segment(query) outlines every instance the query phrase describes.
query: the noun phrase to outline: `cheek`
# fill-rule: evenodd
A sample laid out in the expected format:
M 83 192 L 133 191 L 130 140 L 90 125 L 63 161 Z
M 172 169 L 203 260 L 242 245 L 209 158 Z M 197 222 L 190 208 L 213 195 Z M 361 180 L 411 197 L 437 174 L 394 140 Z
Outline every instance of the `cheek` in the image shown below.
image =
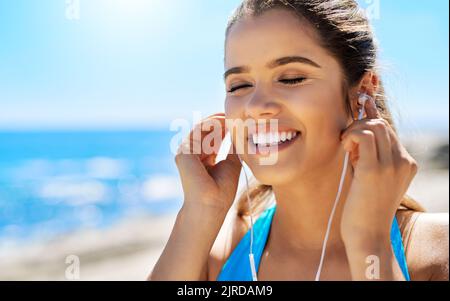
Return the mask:
M 226 97 L 224 105 L 225 110 L 225 114 L 226 118 L 230 119 L 234 119 L 238 117 L 239 115 L 240 110 L 242 109 L 238 102 L 230 100 L 228 97 Z
M 290 101 L 288 102 L 289 110 L 294 113 L 305 126 L 307 131 L 320 130 L 322 126 L 325 123 L 329 122 L 341 114 L 340 112 L 339 103 L 342 101 L 339 96 L 331 92 L 328 88 L 317 85 L 311 85 L 299 88 L 297 93 L 290 96 Z
M 316 84 L 299 88 L 294 97 L 291 97 L 288 103 L 289 109 L 303 126 L 305 131 L 304 136 L 307 147 L 311 147 L 311 150 L 316 151 L 319 147 L 331 148 L 336 148 L 335 144 L 339 142 L 340 131 L 344 128 L 347 120 L 344 105 L 344 100 L 341 92 L 330 84 L 326 85 Z
M 232 100 L 227 97 L 224 104 L 225 112 L 225 117 L 227 121 L 226 126 L 228 131 L 233 133 L 231 138 L 235 146 L 238 141 L 242 141 L 242 132 L 238 126 L 239 121 L 242 117 L 242 112 L 243 108 L 239 101 Z

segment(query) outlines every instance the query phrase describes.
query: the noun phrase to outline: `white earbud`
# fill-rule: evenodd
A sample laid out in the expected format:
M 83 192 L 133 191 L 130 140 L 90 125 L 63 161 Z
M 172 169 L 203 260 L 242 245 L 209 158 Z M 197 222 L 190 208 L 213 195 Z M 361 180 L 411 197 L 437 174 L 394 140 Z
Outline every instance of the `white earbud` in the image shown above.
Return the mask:
M 361 107 L 359 110 L 359 113 L 358 120 L 361 120 L 364 113 L 365 104 L 369 99 L 373 99 L 371 96 L 364 92 L 360 92 L 359 91 L 358 96 L 359 94 L 358 103 Z

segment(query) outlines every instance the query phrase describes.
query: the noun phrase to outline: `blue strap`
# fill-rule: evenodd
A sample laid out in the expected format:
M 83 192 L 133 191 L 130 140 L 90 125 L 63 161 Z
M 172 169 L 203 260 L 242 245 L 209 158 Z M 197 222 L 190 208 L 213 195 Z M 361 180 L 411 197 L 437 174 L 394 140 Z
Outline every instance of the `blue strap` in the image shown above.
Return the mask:
M 394 215 L 394 218 L 391 229 L 391 242 L 393 251 L 401 269 L 404 276 L 407 281 L 410 281 L 410 277 L 407 265 L 405 253 L 400 230 L 397 219 Z
M 236 247 L 224 265 L 217 279 L 219 281 L 252 281 L 252 277 L 249 260 L 250 236 L 250 232 L 249 230 Z M 271 227 L 272 219 L 276 209 L 276 205 L 274 205 L 265 210 L 254 224 L 254 241 L 253 248 L 256 270 L 258 272 L 261 259 Z M 394 218 L 391 229 L 391 242 L 394 253 L 406 280 L 410 280 L 400 231 L 397 220 L 394 216 Z
M 252 277 L 249 258 L 250 240 L 250 232 L 249 230 L 236 247 L 224 265 L 216 281 L 252 281 Z M 253 249 L 255 262 L 256 272 L 258 272 L 261 258 L 269 233 L 273 215 L 277 206 L 274 205 L 273 206 L 265 210 L 254 224 L 254 236 Z

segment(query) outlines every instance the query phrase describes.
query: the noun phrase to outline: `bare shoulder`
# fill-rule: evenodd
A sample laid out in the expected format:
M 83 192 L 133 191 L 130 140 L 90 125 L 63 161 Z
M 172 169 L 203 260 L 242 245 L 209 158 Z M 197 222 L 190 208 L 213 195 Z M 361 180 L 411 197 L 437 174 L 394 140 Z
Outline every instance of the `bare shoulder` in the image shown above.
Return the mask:
M 408 266 L 412 280 L 449 280 L 449 213 L 430 213 L 416 212 L 409 210 L 400 210 L 397 216 L 403 240 Z
M 210 254 L 208 261 L 208 280 L 216 280 L 224 264 L 240 241 L 249 229 L 249 224 L 247 219 L 238 216 L 236 209 L 234 207 L 230 209 L 212 248 Z

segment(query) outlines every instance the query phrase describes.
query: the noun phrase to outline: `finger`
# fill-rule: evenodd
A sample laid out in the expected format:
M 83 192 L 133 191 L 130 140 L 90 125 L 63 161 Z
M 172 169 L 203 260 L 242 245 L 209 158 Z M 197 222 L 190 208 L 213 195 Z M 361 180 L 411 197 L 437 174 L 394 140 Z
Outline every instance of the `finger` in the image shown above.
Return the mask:
M 206 134 L 214 130 L 220 130 L 224 136 L 225 132 L 225 117 L 223 116 L 211 116 L 209 117 L 204 119 L 194 126 L 189 135 L 190 138 L 194 138 L 194 135 L 196 132 L 199 133 Z
M 183 140 L 178 149 L 175 157 L 175 161 L 181 177 L 183 186 L 187 185 L 186 183 L 190 181 L 189 179 L 208 176 L 208 168 L 205 167 L 213 166 L 217 154 L 207 155 L 201 153 L 201 144 L 206 134 L 216 130 L 216 133 L 219 133 L 221 139 L 223 139 L 224 133 L 224 126 L 221 125 L 225 123 L 224 114 L 219 113 L 210 116 L 206 118 L 199 123 L 194 128 Z M 200 144 L 200 154 L 195 154 L 193 151 L 193 146 L 196 142 Z M 205 123 L 208 125 L 213 125 L 212 129 L 206 131 L 202 131 L 202 127 Z M 195 130 L 199 131 L 199 135 L 194 134 Z M 220 148 L 220 143 L 218 143 L 217 148 Z M 216 128 L 220 125 L 220 131 Z
M 393 161 L 394 165 L 398 167 L 399 166 L 406 161 L 411 162 L 415 162 L 415 160 L 411 155 L 401 143 L 399 138 L 397 136 L 393 130 L 392 129 L 389 133 L 391 141 L 392 141 L 392 153 Z
M 211 173 L 214 179 L 220 182 L 220 180 L 225 180 L 229 177 L 234 177 L 239 175 L 242 165 L 237 154 L 233 151 L 235 150 L 233 145 L 230 145 L 227 155 L 225 159 L 217 163 L 214 169 Z
M 203 124 L 202 132 L 202 136 L 201 140 L 202 146 L 201 158 L 207 157 L 210 164 L 214 165 L 217 156 L 224 139 L 225 135 L 225 120 L 222 116 L 221 118 L 214 117 Z
M 210 115 L 204 119 L 208 119 L 214 117 L 223 117 L 221 116 L 225 117 L 225 113 L 221 112 L 217 113 Z
M 225 120 L 224 116 L 219 116 L 215 115 L 207 118 L 198 123 L 190 133 L 187 138 L 189 141 L 190 147 L 193 153 L 200 155 L 201 160 L 204 160 L 206 156 L 217 154 L 223 139 L 225 135 Z
M 406 192 L 411 182 L 417 174 L 419 167 L 416 161 L 408 152 L 405 147 L 401 144 L 400 140 L 392 129 L 389 132 L 390 138 L 392 142 L 392 150 L 393 164 L 396 170 L 401 171 L 406 167 L 409 173 L 404 173 L 405 176 L 401 176 L 402 180 Z
M 226 121 L 225 116 L 212 116 L 202 122 L 202 131 L 207 132 L 213 131 L 217 131 L 221 133 L 223 138 L 223 135 L 224 137 L 226 132 L 225 121 Z
M 356 124 L 353 130 L 357 130 L 361 131 L 364 130 L 368 130 L 373 132 L 375 137 L 377 156 L 380 166 L 389 166 L 393 164 L 392 153 L 392 147 L 389 132 L 387 127 L 384 121 L 380 119 L 373 119 L 371 120 L 365 120 L 364 122 Z
M 392 152 L 392 146 L 390 136 L 387 128 L 384 122 L 378 119 L 370 123 L 370 128 L 375 134 L 377 149 L 378 158 L 380 165 L 385 167 L 393 165 Z
M 389 139 L 391 143 L 391 147 L 392 159 L 394 163 L 397 161 L 407 152 L 405 148 L 401 143 L 400 140 L 395 132 L 390 125 L 387 128 L 387 132 L 389 136 Z
M 377 107 L 376 108 L 375 100 L 373 97 L 369 97 L 369 98 L 365 103 L 365 107 L 367 118 L 368 119 L 381 119 L 382 117 Z
M 394 164 L 399 161 L 403 158 L 410 156 L 410 155 L 406 149 L 401 142 L 399 138 L 394 130 L 391 126 L 385 119 L 383 119 L 379 120 L 385 124 L 385 128 L 387 132 L 391 146 L 392 159 L 394 163 Z
M 201 161 L 198 155 L 186 153 L 180 153 L 175 156 L 175 162 L 183 185 L 183 189 L 187 189 L 192 179 L 208 177 L 208 173 Z
M 215 135 L 211 137 L 214 142 L 219 142 L 214 144 L 213 150 L 217 148 L 216 154 L 217 153 L 221 143 L 225 134 L 224 129 L 225 119 L 223 113 L 218 113 L 208 117 L 204 119 L 196 125 L 182 141 L 177 150 L 176 154 L 191 154 L 198 155 L 200 160 L 202 163 L 211 154 L 206 154 L 202 152 L 202 147 L 203 139 L 213 131 L 216 131 Z M 209 161 L 214 162 L 215 157 L 210 160 L 208 160 L 207 165 Z M 202 130 L 202 127 L 206 128 L 208 130 Z M 216 129 L 220 126 L 220 130 Z M 218 131 L 221 131 L 219 136 Z M 211 120 L 215 120 L 214 122 Z
M 358 158 L 357 162 L 357 166 L 366 169 L 374 169 L 378 164 L 378 159 L 376 145 L 375 135 L 372 131 L 368 130 L 354 130 L 347 134 L 347 136 L 343 139 L 342 143 L 345 150 L 351 153 L 351 155 Z

